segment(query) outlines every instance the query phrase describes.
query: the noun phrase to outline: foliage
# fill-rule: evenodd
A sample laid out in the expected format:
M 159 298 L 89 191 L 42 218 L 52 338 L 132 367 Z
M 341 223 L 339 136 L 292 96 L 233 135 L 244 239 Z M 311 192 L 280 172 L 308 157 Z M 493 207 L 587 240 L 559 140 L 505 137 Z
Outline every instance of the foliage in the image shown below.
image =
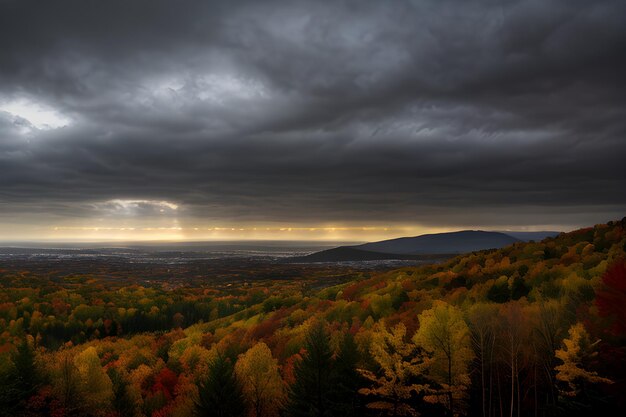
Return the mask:
M 295 417 L 304 416 L 316 416 L 320 417 L 331 415 L 334 391 L 333 354 L 330 346 L 329 335 L 324 322 L 317 321 L 311 325 L 306 337 L 302 359 L 296 363 L 294 371 L 295 383 L 289 387 L 288 401 L 286 411 L 287 415 Z
M 564 396 L 573 397 L 584 394 L 588 386 L 592 384 L 605 383 L 609 384 L 613 382 L 607 378 L 599 376 L 597 372 L 590 370 L 593 361 L 597 355 L 596 348 L 600 340 L 592 342 L 588 333 L 582 323 L 578 323 L 569 328 L 569 337 L 563 340 L 564 347 L 556 351 L 556 357 L 564 363 L 556 367 L 557 373 L 556 378 L 565 384 L 561 391 Z
M 626 335 L 626 261 L 622 260 L 614 263 L 602 276 L 603 287 L 596 293 L 596 302 L 601 316 L 612 318 L 612 324 L 611 329 L 614 334 Z
M 24 402 L 34 395 L 41 382 L 41 376 L 36 364 L 35 352 L 31 345 L 32 341 L 25 339 L 18 345 L 17 349 L 11 356 L 10 361 L 7 361 L 7 367 L 0 371 L 0 415 L 11 415 L 18 408 L 24 405 Z
M 357 369 L 361 356 L 359 352 L 358 347 L 352 334 L 348 332 L 343 335 L 342 341 L 336 356 L 334 369 L 336 373 L 336 384 L 335 388 L 336 392 L 335 408 L 339 415 L 348 417 L 362 415 L 362 403 L 359 397 L 358 390 L 364 383 L 363 379 Z
M 368 403 L 368 408 L 384 411 L 393 416 L 414 416 L 419 413 L 411 406 L 409 401 L 414 394 L 421 391 L 424 387 L 413 382 L 413 378 L 422 372 L 423 366 L 415 345 L 411 342 L 406 340 L 406 327 L 401 322 L 389 331 L 382 322 L 373 330 L 370 352 L 380 371 L 361 370 L 362 375 L 373 384 L 371 388 L 363 388 L 359 391 L 366 396 L 373 396 L 377 399 Z
M 101 366 L 100 359 L 94 347 L 89 347 L 74 357 L 74 364 L 78 372 L 79 385 L 85 404 L 89 409 L 103 411 L 107 410 L 113 397 L 113 385 L 109 377 Z
M 558 411 L 597 410 L 604 415 L 621 415 L 626 409 L 620 399 L 626 387 L 625 271 L 626 219 L 559 235 L 540 242 L 519 243 L 497 250 L 473 252 L 436 264 L 361 270 L 339 266 L 242 265 L 209 273 L 194 264 L 173 267 L 171 274 L 162 268 L 124 271 L 94 261 L 90 272 L 71 270 L 70 266 L 8 263 L 0 266 L 0 414 L 15 416 L 77 416 L 190 417 L 198 411 L 201 415 L 416 415 L 442 416 L 449 413 L 488 416 L 557 415 Z
M 279 372 L 277 361 L 274 359 L 270 350 L 265 343 L 261 342 L 255 345 L 244 354 L 240 356 L 235 366 L 235 370 L 237 377 L 241 383 L 244 393 L 249 404 L 250 415 L 253 417 L 265 417 L 276 416 L 284 403 L 285 397 L 285 391 L 283 382 Z
M 239 417 L 245 415 L 246 410 L 245 403 L 245 398 L 242 387 L 235 375 L 233 367 L 229 359 L 220 354 L 214 360 L 209 368 L 208 375 L 199 383 L 198 398 L 195 404 L 195 414 L 200 417 Z
M 469 366 L 474 357 L 474 352 L 471 345 L 470 332 L 460 309 L 442 301 L 436 301 L 432 309 L 426 310 L 419 316 L 420 328 L 413 338 L 414 343 L 425 351 L 428 358 L 426 369 L 429 379 L 441 388 L 431 390 L 427 400 L 439 402 L 444 402 L 451 414 L 456 411 L 455 404 L 466 396 L 466 392 L 470 385 Z

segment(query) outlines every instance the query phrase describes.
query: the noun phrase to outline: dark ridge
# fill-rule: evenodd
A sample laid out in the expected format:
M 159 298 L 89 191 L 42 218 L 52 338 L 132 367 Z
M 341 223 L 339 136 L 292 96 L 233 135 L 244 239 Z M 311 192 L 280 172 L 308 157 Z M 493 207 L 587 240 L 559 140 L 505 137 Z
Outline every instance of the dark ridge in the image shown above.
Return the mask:
M 467 231 L 423 235 L 414 237 L 406 237 L 352 246 L 343 246 L 293 258 L 288 258 L 285 262 L 332 262 L 355 261 L 400 260 L 441 260 L 458 254 L 490 249 L 498 249 L 523 240 L 517 238 L 501 232 L 473 231 Z
M 343 246 L 314 253 L 309 255 L 289 258 L 284 261 L 294 263 L 332 262 L 359 261 L 399 260 L 420 260 L 422 261 L 448 259 L 454 255 L 440 254 L 419 255 L 413 254 L 394 254 L 362 250 L 347 246 Z
M 532 241 L 536 241 L 538 242 L 543 240 L 547 238 L 553 238 L 559 235 L 562 232 L 554 231 L 543 231 L 529 232 L 501 231 L 503 233 L 526 242 Z
M 507 234 L 496 232 L 466 230 L 464 231 L 434 234 L 429 234 L 413 237 L 407 237 L 363 244 L 353 247 L 362 250 L 398 254 L 423 254 L 454 253 L 458 254 L 487 249 L 494 249 L 501 248 L 520 241 L 521 240 Z

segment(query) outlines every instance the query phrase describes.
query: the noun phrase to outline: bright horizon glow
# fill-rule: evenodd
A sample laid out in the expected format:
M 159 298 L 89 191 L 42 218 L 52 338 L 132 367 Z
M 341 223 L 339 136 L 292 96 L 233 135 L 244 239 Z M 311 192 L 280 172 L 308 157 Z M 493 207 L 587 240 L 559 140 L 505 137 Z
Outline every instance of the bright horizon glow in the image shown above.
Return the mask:
M 363 226 L 334 226 L 322 225 L 309 227 L 297 226 L 155 226 L 71 226 L 31 227 L 27 232 L 15 230 L 9 234 L 0 235 L 0 242 L 126 242 L 130 241 L 143 242 L 157 241 L 170 242 L 255 241 L 364 242 L 414 236 L 433 233 L 441 233 L 465 230 L 508 231 L 568 231 L 578 228 L 574 226 L 551 225 L 519 227 L 487 227 L 475 226 L 426 227 L 415 225 Z

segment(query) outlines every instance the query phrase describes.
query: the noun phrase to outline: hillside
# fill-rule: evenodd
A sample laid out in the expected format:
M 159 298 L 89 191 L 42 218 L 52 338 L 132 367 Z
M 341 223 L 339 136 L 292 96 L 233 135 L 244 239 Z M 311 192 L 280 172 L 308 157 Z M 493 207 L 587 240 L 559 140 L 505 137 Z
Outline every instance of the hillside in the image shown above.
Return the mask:
M 71 404 L 99 404 L 100 409 L 116 411 L 120 403 L 142 416 L 191 416 L 197 391 L 219 358 L 228 358 L 242 379 L 256 363 L 269 364 L 275 382 L 272 397 L 284 399 L 270 415 L 277 415 L 296 401 L 306 401 L 308 375 L 324 375 L 325 396 L 344 388 L 346 401 L 328 400 L 329 415 L 379 415 L 379 408 L 394 405 L 385 393 L 390 388 L 409 394 L 395 400 L 406 410 L 436 417 L 454 414 L 506 416 L 511 413 L 523 415 L 586 415 L 580 404 L 588 404 L 600 415 L 620 415 L 625 410 L 619 401 L 626 386 L 626 315 L 623 307 L 626 303 L 626 218 L 531 243 L 517 242 L 501 248 L 460 255 L 442 263 L 375 272 L 354 272 L 348 282 L 323 285 L 323 279 L 241 281 L 237 284 L 205 285 L 202 278 L 176 288 L 153 281 L 140 285 L 131 281 L 126 285 L 89 275 L 62 277 L 0 270 L 0 392 L 13 392 L 4 402 L 20 398 L 11 384 L 13 372 L 24 362 L 14 352 L 23 340 L 35 346 L 33 367 L 46 383 L 39 385 L 33 415 L 67 415 L 54 408 L 66 403 L 64 375 L 90 370 L 85 378 L 95 379 L 107 395 L 88 390 L 74 392 Z M 443 337 L 452 341 L 454 368 L 448 367 L 445 351 L 436 342 Z M 314 350 L 324 353 L 319 366 L 306 358 Z M 347 382 L 337 386 L 337 377 Z

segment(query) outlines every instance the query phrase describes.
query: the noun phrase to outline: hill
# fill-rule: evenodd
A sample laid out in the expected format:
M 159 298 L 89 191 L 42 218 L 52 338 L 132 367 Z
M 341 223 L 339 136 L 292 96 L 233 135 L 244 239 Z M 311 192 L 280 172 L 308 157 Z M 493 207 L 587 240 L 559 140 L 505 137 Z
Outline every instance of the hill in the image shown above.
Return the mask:
M 466 253 L 479 250 L 500 248 L 520 241 L 521 240 L 500 232 L 477 231 L 467 230 L 463 231 L 433 234 L 427 234 L 414 237 L 406 237 L 359 245 L 355 247 L 361 250 L 400 254 L 435 254 Z
M 432 255 L 428 254 L 399 254 L 362 250 L 357 247 L 347 246 L 339 247 L 325 250 L 304 256 L 287 258 L 286 262 L 297 263 L 320 262 L 368 261 L 389 260 L 412 260 L 433 261 L 451 258 L 455 254 L 436 254 Z
M 331 262 L 377 260 L 406 260 L 439 259 L 452 257 L 452 255 L 480 250 L 501 248 L 522 240 L 500 232 L 476 231 L 464 231 L 434 234 L 427 234 L 414 237 L 406 237 L 352 246 L 343 246 L 318 252 L 305 256 L 289 259 L 290 262 Z
M 562 232 L 556 231 L 536 231 L 532 232 L 518 231 L 500 231 L 503 233 L 526 242 L 533 241 L 540 241 L 546 238 L 552 238 L 557 236 Z

